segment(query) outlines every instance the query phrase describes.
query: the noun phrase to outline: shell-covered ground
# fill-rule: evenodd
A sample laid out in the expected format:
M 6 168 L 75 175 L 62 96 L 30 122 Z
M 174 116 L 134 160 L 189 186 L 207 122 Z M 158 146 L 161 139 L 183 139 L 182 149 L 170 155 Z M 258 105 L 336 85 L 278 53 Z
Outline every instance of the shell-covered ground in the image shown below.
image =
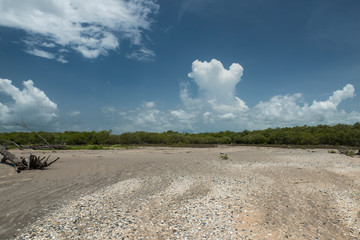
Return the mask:
M 60 156 L 60 160 L 46 170 L 24 171 L 18 174 L 9 165 L 0 164 L 0 235 L 0 239 L 42 239 L 46 238 L 65 239 L 276 239 L 360 239 L 360 158 L 330 153 L 324 149 L 298 149 L 227 146 L 221 146 L 214 148 L 145 148 L 112 150 L 60 151 L 30 151 L 38 155 Z M 12 152 L 18 156 L 27 156 L 31 152 L 17 150 Z M 222 152 L 230 156 L 227 160 L 220 157 Z

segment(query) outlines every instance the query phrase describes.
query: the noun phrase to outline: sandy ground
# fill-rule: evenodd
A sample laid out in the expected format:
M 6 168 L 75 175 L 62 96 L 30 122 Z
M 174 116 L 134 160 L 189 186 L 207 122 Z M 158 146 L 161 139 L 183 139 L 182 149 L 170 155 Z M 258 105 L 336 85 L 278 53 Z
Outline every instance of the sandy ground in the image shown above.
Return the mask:
M 12 151 L 18 156 L 32 154 L 59 156 L 60 160 L 46 170 L 23 171 L 19 175 L 8 165 L 0 164 L 0 239 L 23 239 L 52 237 L 62 239 L 94 237 L 100 238 L 155 239 L 217 239 L 360 239 L 360 158 L 328 153 L 328 150 L 292 149 L 248 147 L 231 147 L 222 146 L 215 148 L 149 148 L 91 151 Z M 220 151 L 229 154 L 230 160 L 219 160 Z

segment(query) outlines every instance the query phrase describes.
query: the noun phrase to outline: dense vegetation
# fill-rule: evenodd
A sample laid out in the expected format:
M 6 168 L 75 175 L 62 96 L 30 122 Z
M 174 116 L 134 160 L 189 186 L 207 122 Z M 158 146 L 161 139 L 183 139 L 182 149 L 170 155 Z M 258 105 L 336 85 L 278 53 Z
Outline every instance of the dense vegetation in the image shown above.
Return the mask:
M 247 130 L 240 132 L 225 131 L 212 133 L 200 133 L 196 134 L 188 133 L 182 133 L 171 131 L 161 133 L 147 132 L 142 131 L 134 132 L 128 132 L 118 135 L 112 134 L 111 131 L 89 132 L 82 132 L 68 131 L 61 133 L 39 132 L 39 134 L 47 140 L 51 144 L 84 145 L 108 145 L 121 144 L 125 145 L 138 144 L 164 144 L 168 145 L 207 144 L 266 144 L 289 145 L 331 145 L 360 146 L 360 122 L 353 125 L 348 125 L 340 124 L 333 126 L 324 125 L 312 126 L 291 127 L 250 131 Z M 12 141 L 22 145 L 39 144 L 43 144 L 43 140 L 37 136 L 35 132 L 12 132 L 10 133 L 0 133 L 0 139 L 8 141 Z

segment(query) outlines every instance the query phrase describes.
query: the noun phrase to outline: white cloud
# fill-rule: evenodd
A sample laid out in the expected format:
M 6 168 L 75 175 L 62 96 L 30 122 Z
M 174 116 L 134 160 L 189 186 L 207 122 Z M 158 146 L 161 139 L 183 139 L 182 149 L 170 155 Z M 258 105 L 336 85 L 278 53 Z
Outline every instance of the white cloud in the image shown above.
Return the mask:
M 149 131 L 165 131 L 170 129 L 180 131 L 191 131 L 195 132 L 229 130 L 239 131 L 245 129 L 262 129 L 270 127 L 279 127 L 300 125 L 335 124 L 339 123 L 352 124 L 360 120 L 360 112 L 354 111 L 349 113 L 339 108 L 341 104 L 355 96 L 355 87 L 349 83 L 341 89 L 335 91 L 325 100 L 314 100 L 308 103 L 301 93 L 275 96 L 266 101 L 261 101 L 253 107 L 248 107 L 245 101 L 235 95 L 236 85 L 240 82 L 243 70 L 239 64 L 232 64 L 229 69 L 225 69 L 219 61 L 213 60 L 209 62 L 194 61 L 192 71 L 189 75 L 199 90 L 198 94 L 193 94 L 190 83 L 181 83 L 179 96 L 181 101 L 179 106 L 164 110 L 160 109 L 154 101 L 145 101 L 137 108 L 127 111 L 120 111 L 112 106 L 105 106 L 100 109 L 104 120 L 101 124 L 119 132 L 144 130 Z M 0 79 L 0 95 L 6 95 L 10 101 L 0 101 L 0 127 L 3 129 L 7 127 L 25 123 L 31 126 L 43 129 L 56 119 L 57 105 L 48 98 L 43 91 L 35 87 L 31 80 L 24 81 L 22 91 L 14 86 L 11 80 Z M 83 115 L 80 111 L 76 110 L 68 114 L 73 117 Z
M 194 98 L 189 96 L 189 84 L 183 84 L 180 93 L 180 97 L 183 103 L 180 109 L 172 111 L 172 115 L 178 119 L 182 123 L 186 123 L 187 124 L 186 128 L 197 128 L 205 124 L 216 124 L 219 128 L 224 127 L 232 120 L 239 118 L 243 113 L 248 111 L 248 107 L 245 102 L 238 97 L 235 96 L 236 86 L 240 81 L 243 74 L 243 69 L 240 64 L 234 63 L 227 69 L 225 69 L 222 63 L 216 59 L 212 59 L 210 62 L 195 60 L 192 64 L 192 72 L 187 75 L 192 78 L 198 87 L 199 93 L 198 97 Z
M 48 98 L 43 91 L 35 87 L 33 81 L 29 80 L 23 82 L 24 90 L 20 90 L 16 87 L 12 85 L 12 81 L 7 79 L 0 79 L 0 93 L 11 97 L 13 101 L 8 103 L 0 103 L 0 126 L 15 126 L 21 124 L 26 124 L 30 126 L 46 126 L 56 117 L 57 105 Z
M 62 63 L 68 63 L 68 62 L 64 57 L 63 55 L 59 55 L 59 58 L 58 56 L 57 61 L 58 61 Z
M 316 101 L 315 99 L 310 107 L 307 103 L 301 103 L 302 95 L 298 93 L 299 94 L 280 96 L 276 96 L 265 102 L 259 102 L 250 112 L 249 116 L 252 120 L 251 124 L 251 128 L 262 128 L 278 126 L 312 125 L 323 124 L 331 124 L 342 123 L 351 124 L 357 121 L 360 121 L 360 113 L 358 112 L 347 113 L 342 110 L 338 110 L 338 107 L 341 102 L 349 98 L 353 98 L 355 95 L 355 90 L 352 84 L 348 84 L 341 90 L 334 91 L 332 95 L 326 101 Z
M 208 100 L 208 102 L 214 111 L 221 113 L 230 113 L 228 112 L 234 113 L 238 113 L 245 112 L 249 109 L 245 102 L 239 98 L 234 96 L 233 101 L 231 104 L 221 104 L 217 103 L 217 100 L 213 99 L 212 100 Z
M 55 47 L 57 46 L 53 43 L 44 42 L 40 45 L 44 47 L 51 48 Z
M 70 116 L 75 117 L 80 115 L 82 113 L 79 111 L 72 111 L 70 114 Z
M 148 49 L 144 47 L 142 47 L 142 48 L 129 54 L 127 54 L 127 58 L 132 59 L 138 60 L 139 61 L 146 62 L 153 61 L 156 55 L 155 54 L 153 51 Z
M 215 122 L 214 114 L 210 112 L 205 112 L 202 117 L 204 124 L 214 124 Z
M 125 114 L 122 112 L 118 115 L 123 118 L 120 121 L 120 125 L 114 128 L 116 130 L 120 132 L 145 130 L 148 131 L 163 131 L 163 129 L 171 129 L 174 127 L 171 115 L 166 112 L 160 111 L 159 109 L 155 108 L 155 104 L 149 103 L 150 102 L 144 104 L 140 107 L 135 110 L 130 111 Z
M 224 102 L 233 101 L 234 97 L 235 90 L 235 86 L 239 83 L 241 78 L 243 74 L 243 70 L 242 66 L 236 63 L 233 63 L 228 70 L 224 68 L 221 62 L 213 58 L 210 62 L 195 60 L 192 64 L 192 72 L 187 75 L 193 79 L 198 86 L 202 94 L 204 94 L 204 97 L 208 99 L 215 99 L 218 101 Z
M 227 114 L 219 115 L 219 119 L 224 120 L 231 121 L 229 120 L 233 120 L 237 117 L 232 113 L 225 113 Z
M 200 99 L 195 99 L 191 97 L 190 96 L 190 90 L 189 92 L 190 87 L 188 83 L 181 83 L 180 86 L 180 98 L 185 108 L 192 111 L 196 110 L 199 106 L 201 106 L 203 101 Z
M 225 69 L 220 61 L 214 59 L 209 62 L 201 62 L 197 60 L 193 62 L 192 71 L 189 75 L 199 87 L 199 96 L 194 98 L 190 96 L 190 85 L 185 83 L 181 84 L 180 97 L 182 101 L 182 105 L 175 109 L 164 111 L 158 110 L 153 102 L 146 102 L 140 107 L 132 111 L 128 111 L 121 121 L 123 131 L 137 130 L 160 131 L 171 129 L 178 130 L 188 130 L 193 131 L 200 130 L 204 124 L 216 125 L 219 128 L 227 126 L 230 121 L 234 121 L 249 109 L 245 102 L 239 98 L 235 96 L 236 84 L 240 82 L 243 71 L 241 65 L 235 63 L 230 66 L 229 69 Z
M 55 57 L 55 55 L 49 52 L 35 48 L 36 49 L 30 49 L 26 50 L 27 53 L 40 57 L 41 57 L 49 59 L 54 59 Z
M 187 122 L 190 121 L 194 121 L 194 120 L 196 117 L 196 113 L 189 113 L 181 109 L 179 110 L 174 110 L 170 112 L 172 116 L 173 116 L 180 120 L 181 121 Z
M 116 109 L 114 107 L 110 106 L 103 106 L 105 107 L 101 107 L 101 112 L 105 114 L 111 114 L 116 112 Z
M 269 101 L 265 102 L 260 102 L 252 108 L 250 116 L 254 119 L 260 120 L 264 122 L 274 123 L 275 122 L 287 122 L 289 123 L 295 119 L 296 120 L 301 118 L 303 113 L 303 108 L 298 103 L 302 96 L 301 94 L 293 94 L 295 95 L 276 96 L 272 97 Z
M 313 111 L 321 111 L 325 110 L 326 111 L 331 109 L 332 110 L 336 110 L 338 105 L 344 100 L 348 98 L 353 98 L 355 95 L 355 90 L 353 86 L 354 85 L 348 84 L 341 90 L 334 91 L 332 96 L 330 96 L 328 100 L 322 102 L 318 102 L 315 100 L 310 108 Z
M 137 131 L 163 131 L 163 129 L 172 129 L 176 126 L 174 124 L 175 122 L 172 115 L 169 112 L 158 109 L 155 103 L 151 101 L 147 102 L 146 101 L 137 108 L 126 112 L 120 111 L 116 111 L 117 115 L 116 119 L 113 119 L 113 124 L 119 123 L 111 129 L 113 129 L 118 132 Z M 107 120 L 111 119 L 107 116 Z
M 134 131 L 138 130 L 155 131 L 165 131 L 170 129 L 181 131 L 195 131 L 193 132 L 229 130 L 240 131 L 246 129 L 262 129 L 270 127 L 278 127 L 302 125 L 335 124 L 339 123 L 352 124 L 360 120 L 360 113 L 356 111 L 349 113 L 337 108 L 344 100 L 355 97 L 355 90 L 352 84 L 348 84 L 342 89 L 334 91 L 332 95 L 327 99 L 323 101 L 314 100 L 311 105 L 306 102 L 302 94 L 282 95 L 275 96 L 266 101 L 261 101 L 253 107 L 249 108 L 244 101 L 235 95 L 236 85 L 240 82 L 243 72 L 241 65 L 235 63 L 231 65 L 229 69 L 225 69 L 220 61 L 214 59 L 209 62 L 196 60 L 192 65 L 192 72 L 188 75 L 194 81 L 198 88 L 199 92 L 197 96 L 191 97 L 190 83 L 182 83 L 180 87 L 180 95 L 181 105 L 176 108 L 163 111 L 157 109 L 153 102 L 146 102 L 135 110 L 127 112 L 121 120 L 122 127 L 117 129 L 119 131 Z
M 144 102 L 143 107 L 144 105 L 144 107 L 149 109 L 150 108 L 154 108 L 155 107 L 155 103 L 151 101 L 147 102 Z
M 43 47 L 53 49 L 53 55 L 58 54 L 63 49 L 71 49 L 80 53 L 86 58 L 95 58 L 101 55 L 107 55 L 109 51 L 117 49 L 121 40 L 126 39 L 130 41 L 133 46 L 140 46 L 140 50 L 137 53 L 137 58 L 143 58 L 147 59 L 155 54 L 150 50 L 147 50 L 143 45 L 143 39 L 142 35 L 144 31 L 149 30 L 152 22 L 152 15 L 157 13 L 159 6 L 155 1 L 149 0 L 90 0 L 86 1 L 74 0 L 31 0 L 33 1 L 21 0 L 16 1 L 10 0 L 2 0 L 0 3 L 0 25 L 7 27 L 16 28 L 24 30 L 29 34 L 29 38 L 24 41 L 29 47 L 29 49 L 37 49 L 26 52 L 35 55 L 50 58 L 45 53 L 39 54 L 40 48 Z

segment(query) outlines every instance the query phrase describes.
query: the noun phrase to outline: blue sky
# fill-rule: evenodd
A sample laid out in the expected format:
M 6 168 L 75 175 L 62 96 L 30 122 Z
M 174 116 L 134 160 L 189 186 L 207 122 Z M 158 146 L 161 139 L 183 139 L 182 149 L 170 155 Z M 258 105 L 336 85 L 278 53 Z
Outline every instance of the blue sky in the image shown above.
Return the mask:
M 150 131 L 164 131 L 171 130 L 191 132 L 255 129 L 301 125 L 334 124 L 341 123 L 352 124 L 360 120 L 360 102 L 356 93 L 359 88 L 360 68 L 360 1 L 300 1 L 178 0 L 136 0 L 86 0 L 38 0 L 24 1 L 0 0 L 0 131 L 24 130 L 20 125 L 25 124 L 37 130 L 57 131 L 76 130 L 81 131 L 111 129 L 116 133 L 141 130 Z

